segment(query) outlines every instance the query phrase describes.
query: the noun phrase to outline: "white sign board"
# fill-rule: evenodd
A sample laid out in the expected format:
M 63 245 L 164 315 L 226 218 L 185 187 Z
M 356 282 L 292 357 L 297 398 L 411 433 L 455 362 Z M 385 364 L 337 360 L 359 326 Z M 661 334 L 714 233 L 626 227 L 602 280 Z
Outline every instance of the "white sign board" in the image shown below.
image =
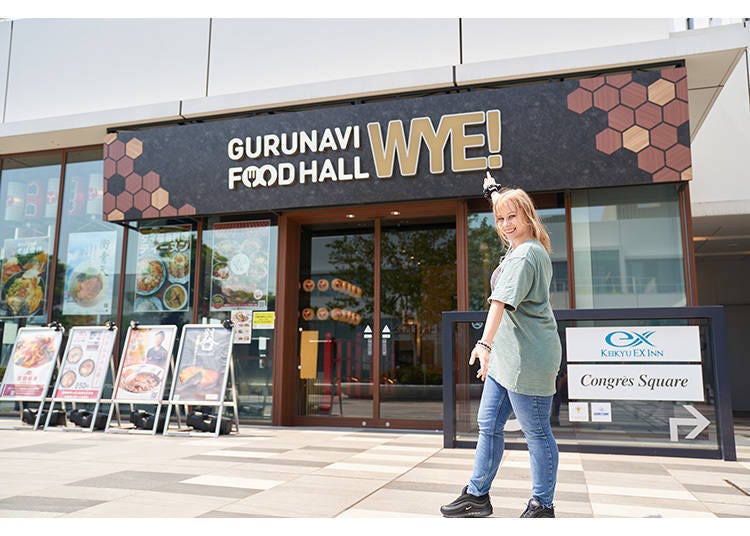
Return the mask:
M 648 400 L 671 401 L 704 401 L 702 374 L 702 367 L 698 365 L 661 365 L 619 364 L 613 365 L 583 364 L 573 365 L 567 366 L 569 396 L 570 400 Z
M 652 363 L 675 362 L 701 362 L 699 331 L 698 326 L 652 326 L 648 327 L 586 327 L 566 328 L 567 363 L 580 362 L 647 362 Z
M 569 421 L 574 422 L 587 422 L 589 419 L 588 402 L 575 402 L 571 401 L 568 405 L 569 417 Z
M 591 418 L 592 422 L 612 422 L 611 402 L 591 402 Z

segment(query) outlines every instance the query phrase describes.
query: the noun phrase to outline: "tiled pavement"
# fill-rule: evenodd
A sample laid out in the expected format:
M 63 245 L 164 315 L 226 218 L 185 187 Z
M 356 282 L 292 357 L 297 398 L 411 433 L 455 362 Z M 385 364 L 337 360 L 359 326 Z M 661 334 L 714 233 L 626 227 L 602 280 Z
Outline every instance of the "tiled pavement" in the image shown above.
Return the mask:
M 439 506 L 453 499 L 471 474 L 473 449 L 443 449 L 441 433 L 339 429 L 253 427 L 243 426 L 240 433 L 215 438 L 19 430 L 0 430 L 0 517 L 137 518 L 419 518 L 439 517 Z M 673 518 L 750 517 L 750 426 L 736 426 L 738 461 L 573 453 L 561 452 L 556 503 L 558 518 Z M 496 517 L 517 517 L 527 501 L 530 484 L 527 451 L 507 450 L 491 493 Z

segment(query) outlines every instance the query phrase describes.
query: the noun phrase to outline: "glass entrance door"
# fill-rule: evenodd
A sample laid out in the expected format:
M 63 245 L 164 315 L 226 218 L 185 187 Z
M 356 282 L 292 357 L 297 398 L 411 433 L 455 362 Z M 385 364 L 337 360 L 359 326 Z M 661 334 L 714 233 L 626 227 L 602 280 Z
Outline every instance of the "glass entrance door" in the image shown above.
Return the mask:
M 440 326 L 443 311 L 457 310 L 456 235 L 455 220 L 451 218 L 428 222 L 384 221 L 381 228 L 380 341 L 381 366 L 380 385 L 380 418 L 385 419 L 441 421 L 443 417 L 442 394 L 442 351 Z
M 443 311 L 457 309 L 456 232 L 455 215 L 428 219 L 375 219 L 359 223 L 303 226 L 301 230 L 299 308 L 299 373 L 296 415 L 302 417 L 329 417 L 348 425 L 420 427 L 439 425 L 442 418 L 442 354 L 440 325 Z
M 303 227 L 300 252 L 299 327 L 299 378 L 297 398 L 297 416 L 372 417 L 373 383 L 373 341 L 372 337 L 374 272 L 374 225 L 370 222 L 348 229 L 319 227 Z

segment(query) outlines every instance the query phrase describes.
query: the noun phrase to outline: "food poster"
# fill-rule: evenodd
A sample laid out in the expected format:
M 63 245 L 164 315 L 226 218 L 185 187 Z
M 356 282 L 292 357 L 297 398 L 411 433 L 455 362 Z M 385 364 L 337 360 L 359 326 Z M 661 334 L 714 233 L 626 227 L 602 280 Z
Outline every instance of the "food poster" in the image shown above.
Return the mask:
M 116 272 L 117 236 L 116 231 L 70 233 L 68 239 L 68 250 L 63 307 L 63 315 L 109 315 L 112 311 L 114 273 Z
M 33 237 L 29 238 L 6 239 L 4 243 L 2 269 L 0 276 L 0 317 L 10 318 L 15 317 L 28 317 L 43 314 L 44 297 L 46 290 L 49 261 L 49 237 Z
M 52 328 L 20 328 L 6 370 L 0 392 L 0 398 L 14 400 L 28 400 L 41 399 L 45 397 L 56 362 L 56 358 L 62 341 L 63 331 L 56 331 Z
M 121 401 L 160 401 L 162 397 L 177 330 L 177 326 L 158 325 L 154 326 L 140 326 L 136 329 L 129 329 L 121 360 L 117 383 L 113 399 Z
M 261 221 L 215 224 L 213 235 L 212 273 L 211 282 L 211 311 L 217 311 L 243 309 L 264 310 L 268 307 L 268 295 L 270 260 L 270 219 Z
M 233 310 L 231 313 L 231 321 L 234 326 L 234 344 L 251 344 L 252 338 L 252 330 L 253 312 L 250 310 Z
M 178 358 L 178 367 L 177 378 L 173 385 L 172 400 L 182 402 L 186 401 L 197 402 L 220 402 L 223 394 L 225 377 L 231 353 L 233 331 L 218 325 L 185 325 L 183 329 L 180 354 Z
M 191 262 L 192 232 L 190 226 L 185 226 L 185 231 L 176 231 L 159 228 L 145 228 L 140 230 L 138 241 L 135 288 L 134 312 L 188 311 L 191 282 Z
M 105 381 L 109 364 L 117 334 L 117 330 L 103 327 L 73 327 L 70 332 L 66 349 L 53 395 L 54 399 L 77 401 L 96 401 L 99 397 Z

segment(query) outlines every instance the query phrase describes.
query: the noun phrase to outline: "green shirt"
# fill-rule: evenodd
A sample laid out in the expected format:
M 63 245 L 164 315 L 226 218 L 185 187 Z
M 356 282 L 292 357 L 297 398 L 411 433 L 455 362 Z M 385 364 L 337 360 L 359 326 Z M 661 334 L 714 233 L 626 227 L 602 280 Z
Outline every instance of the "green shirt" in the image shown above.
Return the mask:
M 552 263 L 546 250 L 538 240 L 529 240 L 508 251 L 495 273 L 491 296 L 487 300 L 504 302 L 505 306 L 500 325 L 494 338 L 494 348 L 490 355 L 488 375 L 508 390 L 526 395 L 549 396 L 555 393 L 555 381 L 561 362 L 561 345 L 549 297 L 549 291 L 552 275 Z

